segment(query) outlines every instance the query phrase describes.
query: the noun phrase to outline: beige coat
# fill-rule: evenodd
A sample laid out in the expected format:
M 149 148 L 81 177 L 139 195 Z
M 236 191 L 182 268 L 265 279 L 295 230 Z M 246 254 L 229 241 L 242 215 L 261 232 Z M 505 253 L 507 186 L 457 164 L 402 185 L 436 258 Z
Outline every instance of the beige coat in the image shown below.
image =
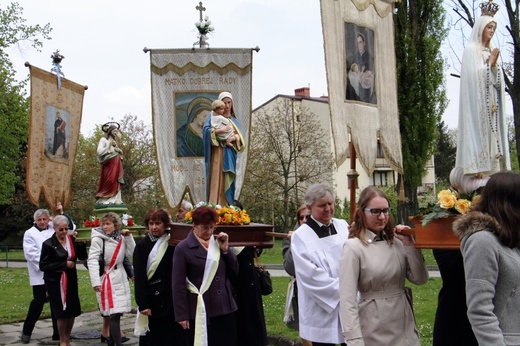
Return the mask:
M 367 235 L 368 246 L 364 245 L 358 238 L 351 238 L 345 243 L 340 262 L 340 313 L 343 335 L 348 346 L 369 345 L 421 345 L 412 309 L 404 290 L 405 278 L 415 284 L 425 284 L 428 279 L 428 273 L 421 252 L 413 247 L 406 246 L 398 239 L 394 237 L 394 244 L 390 245 L 385 241 L 375 241 L 376 235 L 368 230 Z

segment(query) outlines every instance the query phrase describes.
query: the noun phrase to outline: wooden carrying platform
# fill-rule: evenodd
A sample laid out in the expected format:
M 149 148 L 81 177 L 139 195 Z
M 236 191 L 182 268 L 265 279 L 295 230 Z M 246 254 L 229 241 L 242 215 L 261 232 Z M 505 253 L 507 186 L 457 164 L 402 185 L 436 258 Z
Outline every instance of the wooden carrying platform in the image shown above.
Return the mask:
M 248 225 L 232 226 L 234 225 L 217 225 L 214 234 L 224 232 L 229 235 L 229 246 L 253 246 L 261 248 L 272 248 L 274 245 L 274 237 L 276 233 L 272 232 L 274 226 L 264 224 L 252 223 Z M 178 223 L 169 223 L 170 231 L 170 245 L 175 245 L 185 239 L 194 226 L 192 224 Z
M 421 226 L 422 218 L 411 218 L 410 220 L 414 225 L 416 243 L 415 244 L 415 248 L 436 249 L 460 249 L 460 240 L 452 233 L 452 224 L 456 217 L 449 217 L 447 218 L 435 219 L 425 226 Z

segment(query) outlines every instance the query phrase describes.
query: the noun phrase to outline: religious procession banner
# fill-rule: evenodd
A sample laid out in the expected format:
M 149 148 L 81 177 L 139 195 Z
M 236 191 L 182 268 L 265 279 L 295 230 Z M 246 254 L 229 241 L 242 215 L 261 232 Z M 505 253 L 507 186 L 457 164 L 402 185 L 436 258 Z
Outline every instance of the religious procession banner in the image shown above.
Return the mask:
M 206 201 L 206 182 L 202 128 L 211 109 L 211 104 L 221 92 L 226 91 L 232 94 L 234 111 L 240 125 L 240 129 L 248 147 L 251 112 L 252 49 L 210 49 L 150 49 L 152 96 L 152 116 L 156 151 L 162 186 L 170 208 L 176 208 L 188 190 L 194 201 Z M 237 162 L 235 200 L 239 197 L 244 178 L 247 159 L 247 150 L 238 154 Z
M 59 200 L 66 209 L 71 199 L 71 181 L 73 165 L 77 149 L 82 115 L 84 93 L 87 87 L 61 77 L 60 86 L 56 75 L 33 66 L 29 65 L 30 73 L 31 92 L 30 119 L 26 181 L 26 188 L 30 201 L 38 206 L 41 193 L 43 192 L 45 200 L 48 206 L 54 206 Z
M 321 0 L 321 9 L 331 120 L 336 156 L 336 162 L 338 166 L 347 159 L 349 151 L 349 138 L 345 134 L 350 133 L 357 155 L 367 174 L 371 175 L 374 171 L 377 155 L 377 140 L 379 139 L 386 159 L 392 168 L 402 174 L 403 170 L 397 101 L 396 64 L 394 49 L 394 33 L 392 13 L 395 0 Z

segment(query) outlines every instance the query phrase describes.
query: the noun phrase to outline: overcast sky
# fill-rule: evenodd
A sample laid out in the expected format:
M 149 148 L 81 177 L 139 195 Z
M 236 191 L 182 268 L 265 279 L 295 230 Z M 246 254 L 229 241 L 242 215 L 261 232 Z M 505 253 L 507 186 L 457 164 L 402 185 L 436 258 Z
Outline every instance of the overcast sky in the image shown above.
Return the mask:
M 57 48 L 65 57 L 61 66 L 66 78 L 89 87 L 85 94 L 81 132 L 87 135 L 98 125 L 108 121 L 110 116 L 117 120 L 128 114 L 136 115 L 146 123 L 151 125 L 150 69 L 149 54 L 143 53 L 143 48 L 189 48 L 197 41 L 195 23 L 199 18 L 199 13 L 195 8 L 200 1 L 186 0 L 103 0 L 76 1 L 72 0 L 18 0 L 28 25 L 49 23 L 53 29 L 50 41 L 46 41 L 40 53 L 25 44 L 9 51 L 20 79 L 25 78 L 30 71 L 24 65 L 25 61 L 48 71 L 52 66 L 50 56 Z M 206 8 L 205 13 L 212 21 L 216 31 L 209 37 L 210 46 L 217 48 L 252 48 L 259 46 L 261 51 L 253 54 L 253 109 L 278 94 L 293 94 L 296 88 L 309 86 L 313 97 L 327 95 L 323 42 L 319 0 L 205 0 L 202 5 Z M 457 127 L 458 80 L 448 75 L 456 69 L 450 68 L 446 73 L 450 105 L 444 118 L 450 127 Z M 10 1 L 0 0 L 3 9 Z

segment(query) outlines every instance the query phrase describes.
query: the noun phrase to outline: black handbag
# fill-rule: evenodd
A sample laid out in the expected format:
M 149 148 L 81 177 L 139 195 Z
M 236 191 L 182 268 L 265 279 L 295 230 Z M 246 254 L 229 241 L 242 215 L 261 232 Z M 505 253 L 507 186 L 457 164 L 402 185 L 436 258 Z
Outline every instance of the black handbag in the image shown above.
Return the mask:
M 273 292 L 272 283 L 271 277 L 269 272 L 265 267 L 261 265 L 257 254 L 256 249 L 253 250 L 257 266 L 258 280 L 259 282 L 261 294 L 264 296 L 271 294 Z
M 104 257 L 105 251 L 105 242 L 103 239 L 103 249 L 98 260 L 99 266 L 99 276 L 102 276 L 104 273 L 105 261 Z

